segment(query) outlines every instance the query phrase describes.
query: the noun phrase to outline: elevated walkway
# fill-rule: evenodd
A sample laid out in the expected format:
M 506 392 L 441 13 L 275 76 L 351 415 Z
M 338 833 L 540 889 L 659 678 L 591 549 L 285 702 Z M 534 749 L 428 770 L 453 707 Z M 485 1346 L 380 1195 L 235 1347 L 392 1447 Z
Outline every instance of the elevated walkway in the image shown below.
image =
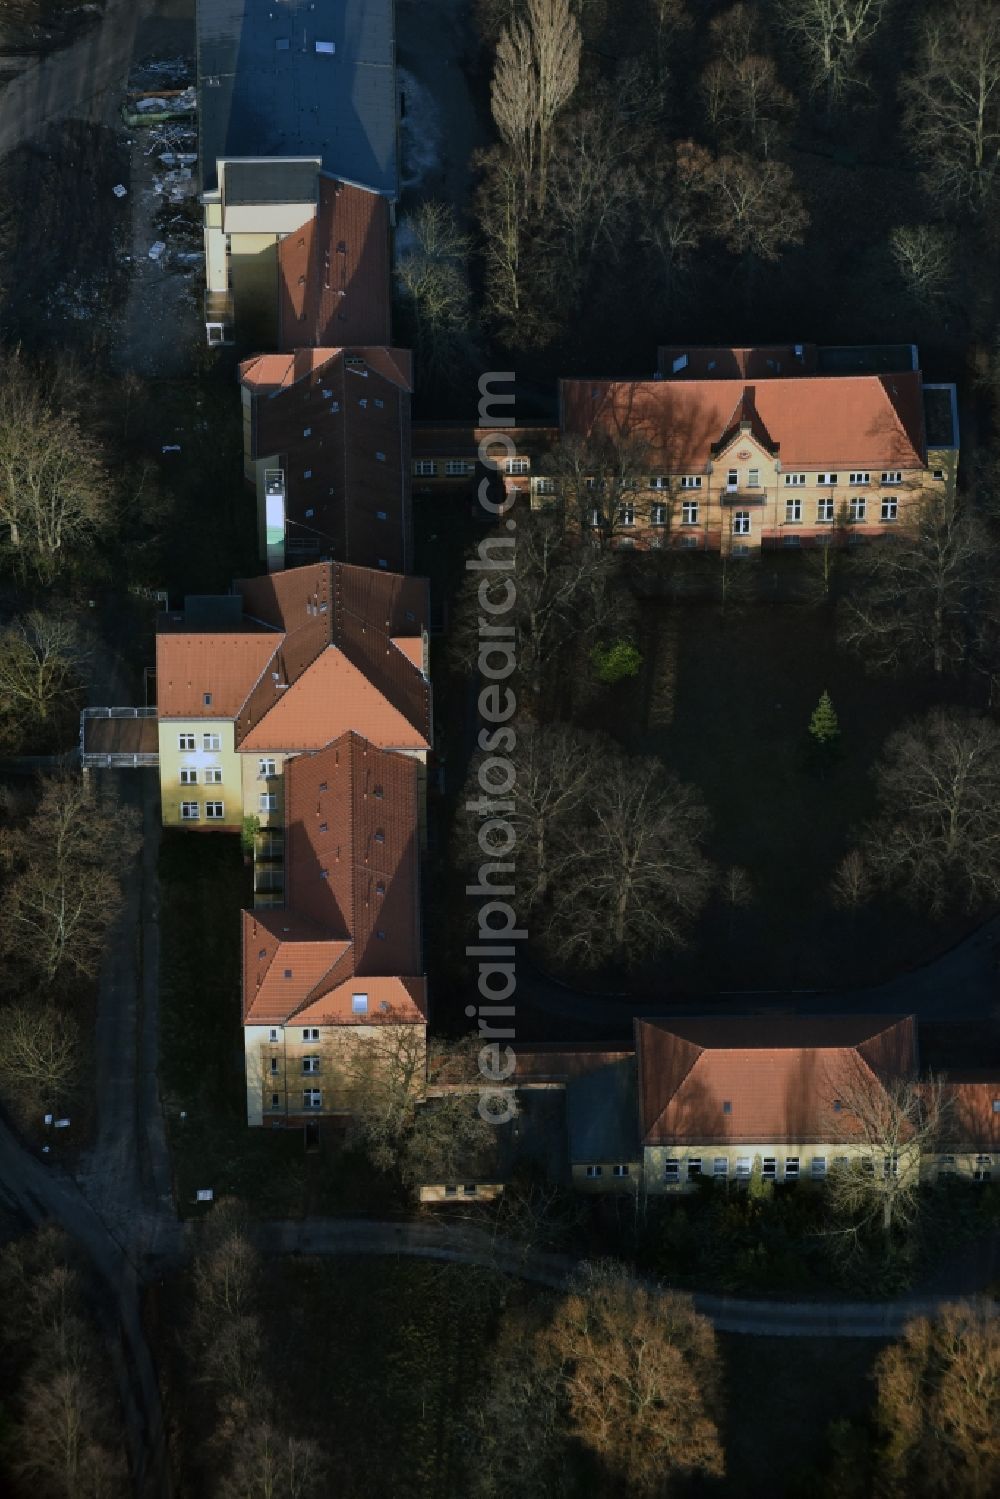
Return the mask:
M 140 768 L 158 767 L 157 709 L 153 707 L 93 707 L 82 710 L 80 733 L 80 764 L 83 769 Z

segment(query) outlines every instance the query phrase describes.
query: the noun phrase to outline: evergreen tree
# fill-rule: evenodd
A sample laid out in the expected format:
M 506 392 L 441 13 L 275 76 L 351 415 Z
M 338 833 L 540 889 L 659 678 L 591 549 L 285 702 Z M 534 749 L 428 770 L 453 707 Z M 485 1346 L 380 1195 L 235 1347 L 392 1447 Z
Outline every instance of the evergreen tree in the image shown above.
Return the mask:
M 839 725 L 837 715 L 828 692 L 824 689 L 818 704 L 811 717 L 809 725 L 809 733 L 816 744 L 823 748 L 832 746 L 839 736 Z

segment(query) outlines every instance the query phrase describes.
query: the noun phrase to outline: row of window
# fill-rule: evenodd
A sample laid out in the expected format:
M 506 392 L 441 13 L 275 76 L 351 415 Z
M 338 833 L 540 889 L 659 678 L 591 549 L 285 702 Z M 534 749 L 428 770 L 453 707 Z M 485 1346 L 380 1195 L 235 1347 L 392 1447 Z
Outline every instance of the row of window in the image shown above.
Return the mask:
M 689 1183 L 707 1175 L 715 1180 L 728 1178 L 730 1162 L 726 1155 L 712 1158 L 689 1157 L 686 1162 L 686 1178 Z M 784 1180 L 792 1181 L 800 1179 L 800 1157 L 786 1157 L 781 1161 L 776 1157 L 764 1156 L 761 1162 L 761 1175 L 763 1180 L 775 1181 L 779 1179 L 779 1165 Z M 753 1162 L 751 1156 L 737 1156 L 735 1164 L 735 1179 L 747 1180 L 752 1176 Z M 828 1160 L 827 1156 L 813 1156 L 809 1162 L 811 1179 L 823 1179 L 827 1176 Z M 667 1159 L 664 1163 L 664 1179 L 666 1183 L 678 1183 L 681 1178 L 681 1162 L 677 1159 Z M 894 1154 L 883 1157 L 882 1172 L 885 1177 L 898 1176 L 898 1156 Z M 875 1176 L 875 1159 L 866 1156 L 861 1163 L 866 1174 Z M 832 1163 L 834 1168 L 846 1168 L 851 1164 L 848 1156 L 837 1156 Z
M 196 801 L 182 801 L 180 811 L 181 821 L 200 821 L 201 813 L 200 804 Z M 204 812 L 206 820 L 224 821 L 224 803 L 220 801 L 205 801 L 204 806 Z
M 987 1183 L 992 1180 L 992 1157 L 988 1155 L 977 1155 L 974 1160 L 973 1173 L 973 1181 Z M 939 1158 L 938 1173 L 939 1177 L 950 1177 L 956 1175 L 956 1157 L 952 1155 L 944 1155 Z M 997 1106 L 997 1101 L 994 1101 L 994 1112 L 1000 1112 Z
M 509 457 L 502 463 L 502 470 L 506 475 L 523 476 L 530 472 L 530 460 L 525 457 Z M 443 472 L 450 477 L 463 476 L 474 472 L 475 464 L 468 460 L 446 460 Z M 438 472 L 438 461 L 431 459 L 420 459 L 413 462 L 413 474 L 420 477 L 435 477 Z M 810 482 L 810 477 L 806 472 L 785 473 L 783 479 L 786 487 L 803 486 Z M 678 480 L 680 489 L 701 489 L 703 482 L 703 475 L 681 475 Z M 903 471 L 881 471 L 879 482 L 884 485 L 898 485 L 903 483 Z M 854 485 L 868 485 L 871 481 L 871 471 L 854 471 L 849 474 L 849 484 Z M 670 475 L 654 475 L 649 478 L 649 487 L 653 489 L 669 489 L 671 484 Z M 816 484 L 832 486 L 838 484 L 838 473 L 822 472 L 815 476 Z M 747 472 L 747 486 L 751 488 L 761 487 L 759 468 L 750 468 Z M 739 484 L 739 470 L 730 468 L 727 472 L 727 487 L 734 490 Z M 541 479 L 538 484 L 539 492 L 551 493 L 554 487 L 551 480 Z M 935 480 L 944 480 L 944 470 L 933 470 Z M 590 489 L 596 486 L 596 480 L 588 477 L 585 482 Z M 632 481 L 627 487 L 639 487 L 639 481 Z
M 303 1074 L 310 1075 L 320 1074 L 320 1056 L 306 1056 L 301 1059 L 301 1070 Z M 280 1062 L 278 1056 L 271 1056 L 270 1061 L 270 1075 L 277 1075 L 280 1070 Z
M 851 523 L 863 523 L 868 519 L 867 498 L 857 495 L 848 501 L 847 516 Z M 683 501 L 681 507 L 681 525 L 694 526 L 700 523 L 701 506 L 699 501 Z M 817 501 L 816 523 L 833 523 L 835 519 L 834 501 L 831 497 Z M 898 520 L 898 500 L 894 497 L 884 497 L 880 504 L 880 521 L 888 523 Z M 785 502 L 785 523 L 799 523 L 803 520 L 802 500 L 795 498 Z M 750 512 L 736 510 L 733 517 L 733 534 L 750 534 Z M 625 503 L 618 509 L 618 525 L 630 527 L 636 524 L 636 510 L 633 504 Z M 654 503 L 650 508 L 650 524 L 654 526 L 666 525 L 668 517 L 667 506 Z M 601 511 L 594 509 L 591 514 L 591 523 L 596 529 L 603 523 Z
M 201 773 L 203 780 L 203 784 L 210 785 L 222 784 L 223 776 L 221 767 L 216 766 L 202 767 Z M 180 785 L 198 785 L 199 769 L 192 767 L 182 767 L 179 773 Z
M 205 752 L 219 752 L 221 748 L 221 739 L 219 733 L 203 733 L 202 738 L 202 747 Z M 192 733 L 179 733 L 178 738 L 178 749 L 183 752 L 194 752 L 196 748 L 196 735 Z M 210 705 L 211 699 L 211 694 L 205 694 L 206 705 Z
M 630 1176 L 630 1168 L 628 1164 L 617 1164 L 612 1166 L 611 1170 L 614 1177 L 619 1178 L 626 1178 Z M 604 1167 L 600 1165 L 588 1165 L 586 1168 L 586 1176 L 591 1179 L 596 1179 L 603 1176 Z
M 459 459 L 445 461 L 444 472 L 448 477 L 457 477 L 472 474 L 475 470 L 475 462 Z M 438 464 L 436 460 L 423 459 L 413 461 L 413 475 L 420 477 L 435 477 L 438 472 Z M 505 466 L 507 473 L 528 473 L 528 460 L 507 460 L 508 464 L 519 463 L 525 465 L 516 469 Z
M 302 1110 L 317 1110 L 322 1108 L 322 1090 L 317 1088 L 309 1088 L 302 1091 Z M 282 1106 L 281 1095 L 273 1091 L 270 1096 L 270 1110 L 280 1110 Z

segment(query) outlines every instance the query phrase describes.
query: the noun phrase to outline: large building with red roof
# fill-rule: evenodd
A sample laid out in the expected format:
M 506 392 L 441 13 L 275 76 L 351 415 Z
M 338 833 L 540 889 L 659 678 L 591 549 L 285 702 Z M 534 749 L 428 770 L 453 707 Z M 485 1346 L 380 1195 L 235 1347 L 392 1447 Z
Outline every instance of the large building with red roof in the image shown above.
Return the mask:
M 409 352 L 384 346 L 300 349 L 294 354 L 264 354 L 247 360 L 239 367 L 244 419 L 244 472 L 256 490 L 260 555 L 270 571 L 323 559 L 404 574 L 413 566 L 410 467 L 410 404 L 413 366 Z
M 585 522 L 612 531 L 616 546 L 721 549 L 740 555 L 767 546 L 823 545 L 835 538 L 858 542 L 904 528 L 926 500 L 940 501 L 953 490 L 958 460 L 958 422 L 954 387 L 925 383 L 915 347 L 856 350 L 794 345 L 784 348 L 661 348 L 655 376 L 636 380 L 579 378 L 559 382 L 560 436 L 624 458 L 628 479 L 612 492 L 613 516 L 600 513 L 607 501 L 597 480 Z M 533 493 L 545 495 L 553 486 L 543 474 L 533 484 Z

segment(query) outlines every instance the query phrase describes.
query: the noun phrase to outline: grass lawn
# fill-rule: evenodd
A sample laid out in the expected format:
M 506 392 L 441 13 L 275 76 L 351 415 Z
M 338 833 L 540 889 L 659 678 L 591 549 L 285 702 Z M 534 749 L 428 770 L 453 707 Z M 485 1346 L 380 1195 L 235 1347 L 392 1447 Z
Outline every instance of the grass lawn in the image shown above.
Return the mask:
M 930 956 L 961 935 L 962 922 L 933 924 L 896 901 L 876 901 L 854 916 L 835 911 L 828 894 L 829 879 L 850 842 L 851 830 L 874 811 L 874 790 L 870 769 L 888 735 L 909 717 L 925 711 L 946 695 L 941 683 L 867 675 L 860 660 L 837 649 L 832 611 L 788 604 L 762 604 L 725 619 L 709 604 L 643 604 L 644 671 L 607 720 L 633 725 L 626 737 L 629 750 L 660 756 L 681 778 L 700 788 L 713 820 L 708 852 L 720 868 L 739 865 L 748 871 L 755 895 L 749 908 L 735 911 L 719 902 L 705 913 L 689 952 L 669 960 L 678 990 L 838 987 L 871 982 Z M 840 753 L 826 770 L 817 769 L 810 759 L 807 725 L 823 689 L 829 690 L 841 725 Z M 646 980 L 662 992 L 661 964 Z

